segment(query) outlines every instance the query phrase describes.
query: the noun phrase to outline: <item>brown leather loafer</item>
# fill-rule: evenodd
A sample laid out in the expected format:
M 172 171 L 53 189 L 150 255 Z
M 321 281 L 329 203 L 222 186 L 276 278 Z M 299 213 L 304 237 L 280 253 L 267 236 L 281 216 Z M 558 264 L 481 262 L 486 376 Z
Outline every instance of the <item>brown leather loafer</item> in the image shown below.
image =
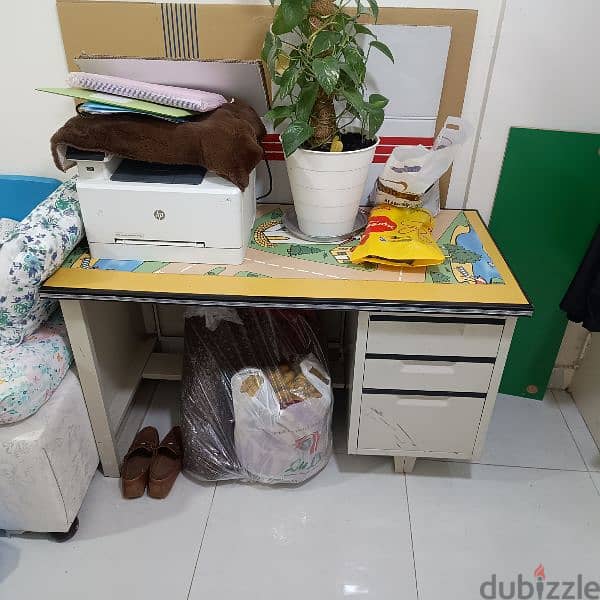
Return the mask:
M 181 430 L 179 426 L 175 427 L 167 434 L 158 447 L 151 465 L 150 469 L 148 485 L 148 495 L 153 498 L 158 499 L 164 499 L 169 493 L 178 475 L 182 469 L 182 455 L 183 457 Z
M 156 428 L 152 427 L 145 427 L 137 433 L 124 459 L 121 472 L 122 490 L 123 498 L 132 499 L 141 497 L 145 491 L 152 461 L 159 443 L 159 437 Z

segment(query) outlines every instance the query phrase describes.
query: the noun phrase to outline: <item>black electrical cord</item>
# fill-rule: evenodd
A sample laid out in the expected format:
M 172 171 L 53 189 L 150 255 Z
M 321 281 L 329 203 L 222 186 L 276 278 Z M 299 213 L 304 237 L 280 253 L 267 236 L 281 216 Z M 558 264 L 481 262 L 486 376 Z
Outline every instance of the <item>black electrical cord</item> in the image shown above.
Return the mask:
M 265 154 L 264 159 L 268 173 L 269 179 L 269 187 L 267 193 L 264 194 L 256 198 L 257 201 L 261 200 L 269 196 L 272 192 L 273 185 L 273 181 L 272 174 L 269 162 Z

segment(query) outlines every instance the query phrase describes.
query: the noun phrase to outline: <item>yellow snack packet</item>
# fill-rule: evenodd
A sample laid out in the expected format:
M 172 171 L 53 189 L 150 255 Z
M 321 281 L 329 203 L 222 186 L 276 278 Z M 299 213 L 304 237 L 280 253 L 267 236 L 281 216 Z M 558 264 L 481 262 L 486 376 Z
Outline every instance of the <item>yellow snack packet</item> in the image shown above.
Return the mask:
M 426 210 L 398 207 L 387 204 L 382 204 L 373 208 L 370 214 L 367 226 L 358 246 L 351 252 L 350 259 L 352 263 L 369 262 L 401 267 L 419 267 L 435 265 L 443 263 L 445 259 L 444 255 L 432 237 L 433 225 L 433 220 L 431 216 Z

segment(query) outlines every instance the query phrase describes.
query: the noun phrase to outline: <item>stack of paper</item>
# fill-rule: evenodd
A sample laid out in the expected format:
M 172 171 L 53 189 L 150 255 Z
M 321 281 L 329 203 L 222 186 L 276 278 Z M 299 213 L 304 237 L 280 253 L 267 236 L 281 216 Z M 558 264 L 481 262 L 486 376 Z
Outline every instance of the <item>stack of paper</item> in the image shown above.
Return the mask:
M 184 120 L 196 113 L 188 110 L 140 100 L 78 88 L 36 88 L 40 91 L 68 96 L 89 101 L 79 109 L 92 114 L 107 113 L 128 112 L 145 114 L 177 121 Z
M 82 113 L 96 115 L 111 115 L 128 113 L 131 114 L 148 114 L 154 117 L 176 123 L 185 122 L 188 117 L 173 117 L 155 114 L 146 113 L 136 109 L 116 106 L 108 104 L 103 104 L 98 102 L 86 101 L 78 106 L 77 110 L 80 114 Z

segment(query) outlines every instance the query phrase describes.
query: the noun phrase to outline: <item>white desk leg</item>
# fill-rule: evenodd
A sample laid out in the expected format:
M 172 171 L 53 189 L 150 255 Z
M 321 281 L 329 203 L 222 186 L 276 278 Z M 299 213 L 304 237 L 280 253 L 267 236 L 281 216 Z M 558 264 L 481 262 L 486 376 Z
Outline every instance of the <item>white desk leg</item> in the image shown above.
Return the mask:
M 119 302 L 63 300 L 61 306 L 73 352 L 104 475 L 114 477 L 119 477 L 121 457 L 117 449 L 117 437 L 128 412 L 129 407 L 140 382 L 144 367 L 155 346 L 155 339 L 145 334 L 139 306 L 134 303 Z
M 416 462 L 416 457 L 412 457 L 394 456 L 394 469 L 396 473 L 410 473 L 412 472 Z

